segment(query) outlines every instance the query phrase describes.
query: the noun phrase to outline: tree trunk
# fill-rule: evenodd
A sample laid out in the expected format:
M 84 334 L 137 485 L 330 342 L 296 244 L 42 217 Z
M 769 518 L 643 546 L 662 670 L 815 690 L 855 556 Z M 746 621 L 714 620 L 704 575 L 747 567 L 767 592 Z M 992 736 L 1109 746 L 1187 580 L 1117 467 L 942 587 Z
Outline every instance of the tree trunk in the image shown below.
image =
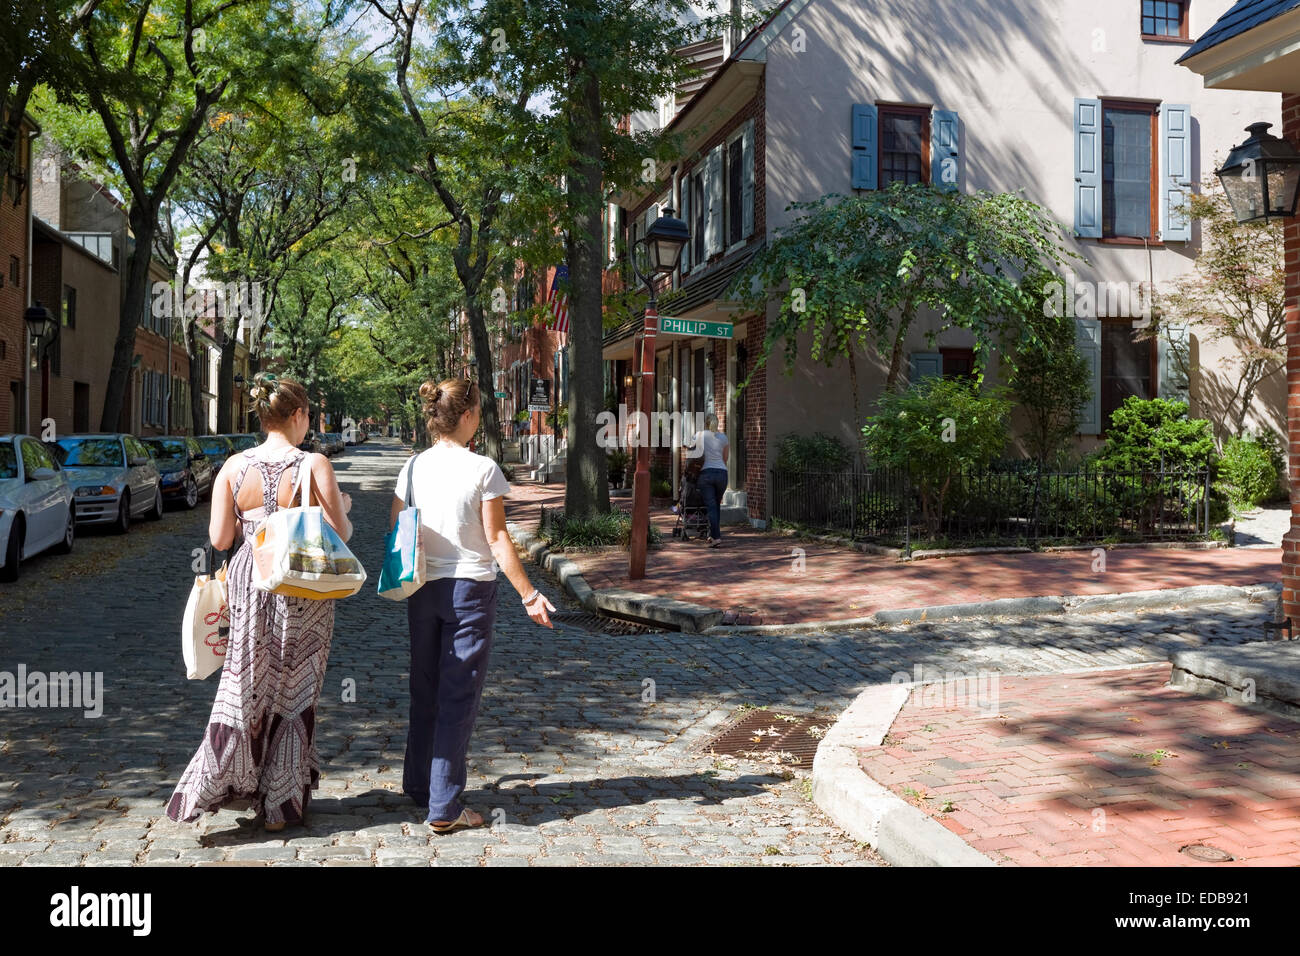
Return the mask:
M 157 216 L 134 200 L 129 207 L 128 218 L 136 242 L 127 263 L 127 285 L 111 362 L 100 429 L 105 432 L 117 432 L 126 395 L 135 345 L 136 331 L 148 298 L 149 272 L 150 259 L 157 226 Z
M 494 367 L 491 346 L 482 307 L 476 296 L 467 300 L 467 310 L 475 356 L 481 403 L 482 417 L 481 423 L 484 439 L 484 448 L 479 451 L 499 463 L 503 461 L 503 450 L 493 377 Z
M 571 144 L 577 155 L 568 184 L 571 228 L 566 244 L 571 286 L 570 335 L 572 358 L 565 499 L 565 515 L 570 518 L 586 518 L 610 512 L 607 458 L 598 443 L 597 416 L 603 408 L 602 342 L 602 271 L 599 214 L 602 202 L 601 95 L 597 76 L 586 70 L 579 78 L 578 99 L 570 113 Z
M 229 434 L 235 431 L 232 422 L 232 398 L 234 394 L 234 375 L 236 338 L 225 333 L 223 323 L 227 320 L 219 319 L 216 326 L 221 337 L 217 391 L 217 434 Z
M 190 408 L 192 435 L 196 437 L 207 433 L 202 401 L 202 375 L 203 363 L 206 359 L 198 339 L 196 324 L 192 320 L 186 323 L 186 345 L 188 357 Z

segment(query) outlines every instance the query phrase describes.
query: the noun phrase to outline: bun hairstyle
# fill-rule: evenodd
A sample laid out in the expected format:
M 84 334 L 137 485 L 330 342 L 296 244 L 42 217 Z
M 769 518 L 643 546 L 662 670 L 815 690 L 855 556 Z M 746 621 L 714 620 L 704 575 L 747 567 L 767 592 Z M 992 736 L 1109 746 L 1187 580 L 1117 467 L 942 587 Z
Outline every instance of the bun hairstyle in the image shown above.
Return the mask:
M 283 428 L 299 408 L 308 409 L 309 402 L 305 387 L 293 380 L 279 377 L 269 372 L 260 372 L 255 375 L 250 392 L 253 407 L 263 428 L 278 429 Z
M 424 410 L 428 432 L 435 438 L 451 435 L 456 431 L 465 412 L 478 405 L 480 401 L 478 385 L 468 378 L 448 378 L 439 383 L 428 381 L 421 386 L 419 394 L 424 401 Z

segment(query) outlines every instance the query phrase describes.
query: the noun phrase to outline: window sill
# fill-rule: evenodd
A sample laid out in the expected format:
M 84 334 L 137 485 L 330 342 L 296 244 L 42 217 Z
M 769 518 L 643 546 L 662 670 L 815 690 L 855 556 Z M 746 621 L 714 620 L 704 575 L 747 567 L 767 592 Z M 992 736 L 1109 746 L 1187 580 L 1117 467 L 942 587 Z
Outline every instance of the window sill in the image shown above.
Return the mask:
M 1191 37 L 1175 37 L 1160 35 L 1150 35 L 1142 34 L 1141 38 L 1143 42 L 1165 43 L 1190 46 L 1195 42 Z
M 1139 237 L 1103 237 L 1092 240 L 1098 244 L 1113 245 L 1118 245 L 1157 248 L 1166 245 L 1162 240 L 1154 238 L 1146 239 Z

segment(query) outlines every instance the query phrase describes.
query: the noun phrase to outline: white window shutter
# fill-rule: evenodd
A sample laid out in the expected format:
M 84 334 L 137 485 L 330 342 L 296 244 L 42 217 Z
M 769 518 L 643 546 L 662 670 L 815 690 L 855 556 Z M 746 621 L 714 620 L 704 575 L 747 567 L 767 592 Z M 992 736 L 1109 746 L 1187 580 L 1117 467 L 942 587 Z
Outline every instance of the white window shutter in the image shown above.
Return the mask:
M 753 234 L 755 226 L 755 208 L 754 201 L 755 179 L 755 144 L 754 121 L 750 120 L 745 127 L 743 135 L 742 155 L 743 173 L 742 198 L 743 209 L 742 218 L 742 237 L 747 238 Z
M 708 214 L 706 237 L 706 256 L 712 256 L 722 251 L 723 217 L 724 204 L 723 200 L 722 153 L 722 146 L 720 145 L 710 152 L 708 161 L 709 167 L 707 184 Z
M 1076 319 L 1077 340 L 1079 349 L 1089 363 L 1092 386 L 1090 399 L 1080 406 L 1078 432 L 1084 435 L 1101 435 L 1100 393 L 1101 389 L 1101 323 L 1099 319 Z
M 931 184 L 942 191 L 958 191 L 961 187 L 961 159 L 959 147 L 960 133 L 960 122 L 958 112 L 950 110 L 934 109 L 932 117 Z

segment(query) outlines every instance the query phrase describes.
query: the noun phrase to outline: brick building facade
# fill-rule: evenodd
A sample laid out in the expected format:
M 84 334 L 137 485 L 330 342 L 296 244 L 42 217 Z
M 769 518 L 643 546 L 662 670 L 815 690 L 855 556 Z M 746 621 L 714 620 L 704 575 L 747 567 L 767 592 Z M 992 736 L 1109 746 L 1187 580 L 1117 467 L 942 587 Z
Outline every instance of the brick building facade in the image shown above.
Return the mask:
M 0 184 L 0 383 L 3 387 L 0 397 L 0 433 L 28 430 L 25 409 L 26 400 L 24 385 L 26 373 L 28 336 L 24 316 L 31 299 L 29 294 L 30 274 L 29 269 L 31 137 L 39 129 L 29 117 L 21 125 L 14 170 L 3 172 L 3 180 Z

